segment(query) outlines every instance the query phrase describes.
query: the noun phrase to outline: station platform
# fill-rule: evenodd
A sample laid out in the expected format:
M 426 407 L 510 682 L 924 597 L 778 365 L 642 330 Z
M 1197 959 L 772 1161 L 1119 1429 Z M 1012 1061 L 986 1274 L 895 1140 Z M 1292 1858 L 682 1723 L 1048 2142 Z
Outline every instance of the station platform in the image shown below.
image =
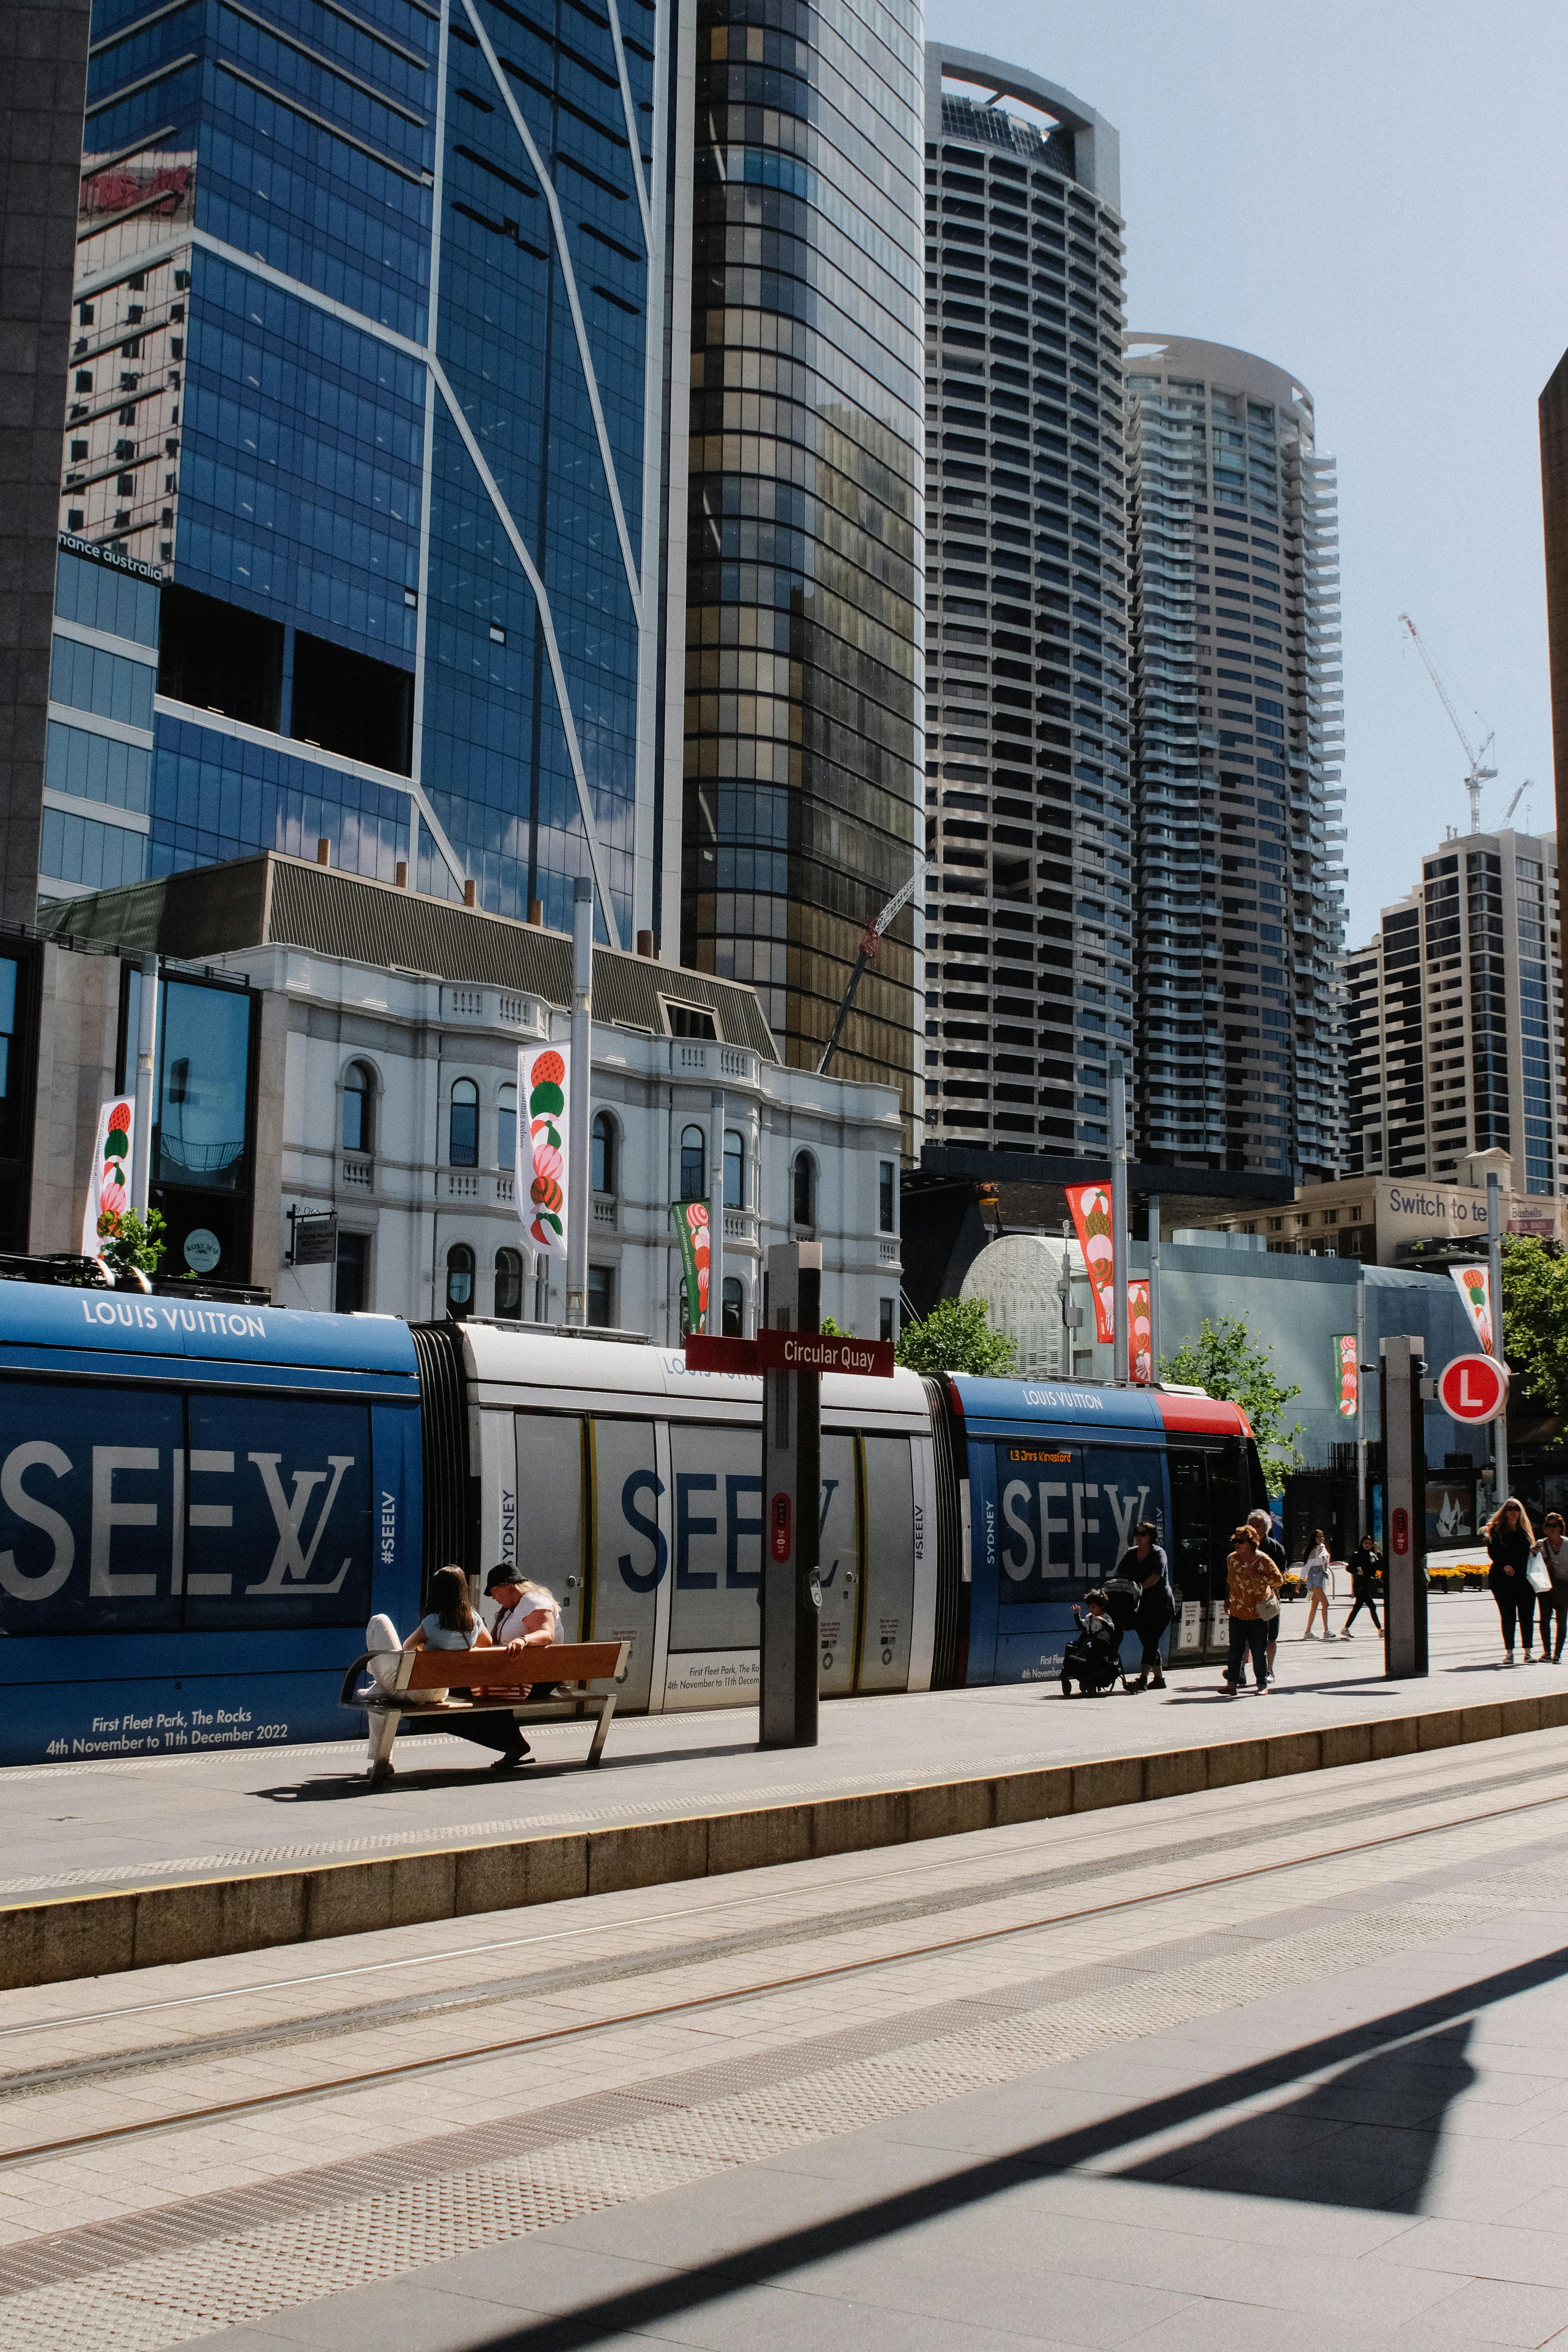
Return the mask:
M 1434 1597 L 1429 1615 L 1431 1671 L 1424 1682 L 1385 1681 L 1382 1641 L 1363 1618 L 1350 1641 L 1296 1640 L 1304 1604 L 1286 1604 L 1273 1693 L 1226 1699 L 1217 1667 L 1173 1669 L 1164 1691 L 1065 1701 L 1055 1684 L 833 1700 L 822 1705 L 815 1749 L 759 1750 L 754 1706 L 616 1717 L 601 1767 L 581 1770 L 592 1726 L 531 1726 L 536 1763 L 506 1779 L 492 1775 L 487 1752 L 443 1732 L 398 1735 L 395 1779 L 374 1792 L 365 1786 L 363 1738 L 300 1747 L 32 1765 L 0 1770 L 0 1804 L 8 1825 L 0 1878 L 0 1901 L 168 1883 L 522 1836 L 948 1781 L 1102 1757 L 1140 1754 L 1389 1717 L 1568 1685 L 1568 1667 L 1502 1667 L 1496 1611 L 1489 1594 Z

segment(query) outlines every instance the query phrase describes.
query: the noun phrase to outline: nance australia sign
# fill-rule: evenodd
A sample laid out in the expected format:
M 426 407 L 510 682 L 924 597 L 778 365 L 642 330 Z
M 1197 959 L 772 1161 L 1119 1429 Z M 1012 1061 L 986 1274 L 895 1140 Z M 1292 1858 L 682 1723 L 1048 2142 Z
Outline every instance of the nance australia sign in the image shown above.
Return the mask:
M 1380 1255 L 1403 1244 L 1427 1238 L 1474 1240 L 1484 1245 L 1488 1231 L 1488 1206 L 1486 1191 L 1429 1182 L 1381 1180 L 1376 1184 L 1376 1229 Z

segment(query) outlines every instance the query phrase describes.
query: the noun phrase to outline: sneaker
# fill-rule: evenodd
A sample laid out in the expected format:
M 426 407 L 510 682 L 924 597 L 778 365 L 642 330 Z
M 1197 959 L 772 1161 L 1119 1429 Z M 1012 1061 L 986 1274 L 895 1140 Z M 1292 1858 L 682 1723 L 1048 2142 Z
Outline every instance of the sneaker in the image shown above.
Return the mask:
M 1505 1653 L 1503 1663 L 1507 1666 L 1512 1667 L 1516 1664 L 1514 1654 L 1511 1649 Z

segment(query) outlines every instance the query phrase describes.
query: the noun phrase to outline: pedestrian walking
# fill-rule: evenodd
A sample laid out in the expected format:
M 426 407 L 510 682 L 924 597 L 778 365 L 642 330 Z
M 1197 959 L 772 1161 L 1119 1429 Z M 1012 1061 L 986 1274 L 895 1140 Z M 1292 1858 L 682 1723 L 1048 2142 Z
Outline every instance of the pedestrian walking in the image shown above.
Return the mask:
M 1370 1614 L 1375 1629 L 1382 1631 L 1376 1606 L 1376 1580 L 1383 1568 L 1383 1559 L 1372 1537 L 1364 1535 L 1348 1563 L 1353 1600 L 1353 1604 L 1341 1631 L 1340 1639 L 1350 1639 L 1354 1620 L 1364 1607 Z
M 1256 1508 L 1248 1516 L 1247 1524 L 1253 1531 L 1258 1550 L 1272 1561 L 1279 1572 L 1279 1583 L 1283 1583 L 1288 1569 L 1284 1548 L 1272 1534 L 1272 1517 L 1267 1509 Z M 1269 1605 L 1261 1612 L 1267 1629 L 1267 1671 L 1273 1678 L 1279 1631 L 1279 1604 L 1277 1587 Z
M 1331 1563 L 1330 1551 L 1322 1529 L 1313 1530 L 1312 1539 L 1304 1562 L 1304 1575 L 1309 1602 L 1306 1624 L 1300 1639 L 1310 1639 L 1315 1618 L 1321 1613 L 1321 1639 L 1332 1639 L 1329 1617 L 1329 1602 L 1331 1587 Z
M 1504 1664 L 1513 1665 L 1516 1620 L 1523 1643 L 1523 1663 L 1531 1663 L 1537 1598 L 1527 1575 L 1535 1540 L 1533 1528 L 1521 1501 L 1510 1496 L 1494 1514 L 1486 1529 L 1487 1549 L 1491 1564 L 1488 1580 L 1498 1607 L 1504 1645 Z
M 1139 1601 L 1133 1627 L 1142 1647 L 1142 1665 L 1138 1680 L 1131 1687 L 1135 1691 L 1165 1688 L 1159 1644 L 1174 1614 L 1168 1557 L 1158 1540 L 1159 1530 L 1154 1523 L 1146 1521 L 1135 1527 L 1133 1546 L 1121 1555 L 1115 1567 L 1115 1579 L 1128 1580 L 1139 1588 Z M 1563 1566 L 1568 1572 L 1567 1555 Z
M 1243 1678 L 1245 1656 L 1251 1655 L 1258 1695 L 1267 1695 L 1269 1686 L 1267 1662 L 1268 1620 L 1263 1612 L 1270 1600 L 1276 1607 L 1281 1570 L 1269 1554 L 1259 1548 L 1257 1533 L 1250 1522 L 1237 1528 L 1227 1562 L 1229 1651 L 1223 1687 L 1229 1696 L 1237 1696 Z
M 1542 1662 L 1561 1663 L 1568 1624 L 1568 1534 L 1562 1513 L 1551 1511 L 1545 1515 L 1542 1537 L 1536 1549 L 1535 1559 L 1550 1581 L 1544 1590 L 1537 1584 Z M 1553 1616 L 1555 1620 L 1555 1639 L 1552 1639 Z

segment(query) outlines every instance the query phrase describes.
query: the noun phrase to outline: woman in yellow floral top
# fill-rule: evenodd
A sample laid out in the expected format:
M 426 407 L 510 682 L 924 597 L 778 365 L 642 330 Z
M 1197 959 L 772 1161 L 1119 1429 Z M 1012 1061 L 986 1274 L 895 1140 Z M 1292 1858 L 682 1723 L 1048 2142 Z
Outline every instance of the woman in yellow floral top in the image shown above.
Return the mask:
M 1250 1653 L 1259 1696 L 1268 1693 L 1267 1649 L 1269 1623 L 1258 1614 L 1259 1604 L 1271 1593 L 1278 1593 L 1280 1579 L 1279 1568 L 1269 1556 L 1259 1549 L 1254 1530 L 1246 1523 L 1236 1529 L 1227 1566 L 1229 1649 L 1224 1687 L 1229 1696 L 1237 1696 L 1243 1677 L 1245 1656 Z

